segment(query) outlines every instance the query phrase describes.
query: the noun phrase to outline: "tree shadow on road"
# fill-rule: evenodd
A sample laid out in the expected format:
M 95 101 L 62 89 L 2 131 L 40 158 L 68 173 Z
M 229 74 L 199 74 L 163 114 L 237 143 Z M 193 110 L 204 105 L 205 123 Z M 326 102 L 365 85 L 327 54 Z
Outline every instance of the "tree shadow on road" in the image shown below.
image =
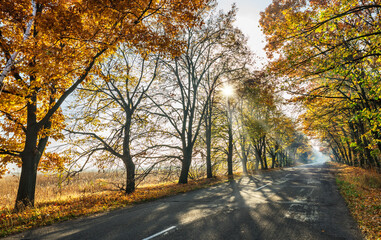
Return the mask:
M 319 211 L 322 207 L 314 200 L 319 200 L 321 193 L 330 195 L 329 191 L 333 191 L 330 176 L 319 176 L 320 172 L 311 172 L 308 176 L 298 170 L 292 170 L 277 173 L 270 173 L 262 178 L 255 176 L 247 176 L 205 189 L 198 190 L 111 212 L 58 224 L 48 227 L 45 232 L 38 229 L 40 233 L 37 238 L 52 239 L 142 239 L 172 226 L 177 228 L 156 239 L 295 239 L 340 239 L 340 236 L 347 236 L 351 239 L 350 234 L 345 235 L 342 230 L 335 230 L 341 223 L 333 223 L 339 219 L 338 214 L 343 214 L 340 210 L 330 221 L 327 214 L 318 220 L 305 218 L 303 214 L 311 214 L 311 211 Z M 305 194 L 311 192 L 311 202 L 296 202 L 303 198 Z M 34 238 L 38 231 L 24 234 L 24 238 Z M 309 184 L 307 176 L 316 180 Z M 333 212 L 335 205 L 329 206 L 329 210 Z M 314 188 L 313 184 L 318 185 L 317 189 L 312 191 Z M 332 225 L 327 227 L 324 221 Z

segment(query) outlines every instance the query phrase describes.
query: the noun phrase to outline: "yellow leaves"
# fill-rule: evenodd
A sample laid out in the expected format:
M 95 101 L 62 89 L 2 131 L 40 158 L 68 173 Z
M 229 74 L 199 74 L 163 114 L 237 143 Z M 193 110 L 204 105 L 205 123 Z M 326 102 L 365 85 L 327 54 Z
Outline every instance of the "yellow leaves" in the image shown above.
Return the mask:
M 0 180 L 8 171 L 6 167 L 5 164 L 0 164 Z
M 337 167 L 339 172 L 337 179 L 342 194 L 347 202 L 351 212 L 359 224 L 360 228 L 365 235 L 367 239 L 379 239 L 381 236 L 381 197 L 380 193 L 381 189 L 381 175 L 377 172 L 366 170 L 356 167 L 351 167 L 343 165 L 334 164 L 336 169 Z
M 65 168 L 66 165 L 70 162 L 70 158 L 66 157 L 67 156 L 62 156 L 56 153 L 53 153 L 45 152 L 43 156 L 39 165 L 39 170 L 46 172 L 53 171 L 58 172 L 62 172 Z

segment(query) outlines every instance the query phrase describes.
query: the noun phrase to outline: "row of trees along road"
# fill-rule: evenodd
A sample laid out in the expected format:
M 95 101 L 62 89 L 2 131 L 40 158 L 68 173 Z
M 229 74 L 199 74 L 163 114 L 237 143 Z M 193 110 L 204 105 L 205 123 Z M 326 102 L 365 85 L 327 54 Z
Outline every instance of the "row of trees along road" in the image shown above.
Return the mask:
M 255 167 L 268 168 L 268 155 L 272 158 L 271 167 L 291 165 L 294 160 L 311 152 L 307 139 L 295 129 L 295 123 L 281 112 L 281 101 L 273 78 L 266 74 L 251 71 L 252 56 L 246 45 L 246 39 L 239 29 L 233 26 L 236 10 L 235 6 L 227 13 L 211 13 L 217 8 L 212 1 L 94 1 L 88 0 L 74 1 L 30 1 L 1 1 L 0 57 L 1 65 L 0 124 L 3 131 L 0 135 L 1 175 L 6 173 L 8 164 L 15 163 L 22 168 L 15 208 L 20 211 L 26 206 L 33 205 L 38 169 L 76 172 L 79 164 L 91 163 L 103 168 L 121 161 L 126 171 L 125 193 L 134 192 L 137 182 L 137 170 L 143 177 L 157 166 L 166 167 L 180 164 L 179 183 L 187 183 L 193 160 L 205 155 L 207 177 L 212 177 L 224 157 L 228 156 L 228 173 L 233 174 L 234 159 L 233 148 L 241 160 L 244 171 L 252 165 L 251 156 L 255 156 Z M 63 152 L 45 152 L 49 137 L 67 143 L 71 146 Z M 222 85 L 228 83 L 236 89 L 235 96 L 228 99 L 228 112 L 225 97 L 220 94 Z M 60 108 L 69 95 L 74 103 L 71 107 Z
M 104 0 L 99 1 L 89 0 L 71 1 L 61 0 L 52 2 L 43 0 L 19 1 L 2 0 L 0 14 L 1 77 L 0 82 L 2 91 L 0 97 L 1 126 L 5 132 L 1 134 L 1 171 L 4 172 L 6 165 L 12 162 L 21 166 L 22 170 L 16 202 L 16 208 L 34 204 L 34 199 L 37 171 L 40 161 L 52 165 L 61 165 L 60 158 L 43 153 L 50 137 L 57 139 L 62 137 L 61 130 L 64 126 L 64 114 L 60 108 L 65 99 L 81 84 L 91 80 L 88 76 L 97 61 L 104 59 L 122 42 L 143 52 L 164 52 L 170 55 L 179 55 L 184 44 L 176 35 L 187 26 L 200 24 L 196 13 L 208 4 L 208 0 L 184 1 L 152 1 L 148 0 L 136 1 L 117 0 L 113 1 Z
M 278 0 L 273 0 L 272 4 L 262 13 L 260 23 L 267 37 L 267 48 L 268 56 L 274 58 L 269 68 L 285 79 L 284 86 L 295 96 L 293 100 L 300 103 L 306 108 L 305 112 L 301 117 L 304 121 L 305 132 L 320 139 L 325 143 L 326 150 L 333 160 L 351 165 L 380 170 L 381 166 L 381 77 L 380 73 L 381 59 L 381 31 L 380 18 L 381 0 L 351 0 L 345 1 L 335 0 L 331 1 L 319 0 L 315 1 L 295 0 L 284 1 Z
M 125 192 L 130 193 L 134 191 L 138 180 L 146 175 L 156 166 L 164 167 L 176 160 L 180 163 L 179 184 L 187 183 L 193 158 L 203 154 L 205 158 L 206 172 L 207 177 L 211 178 L 218 158 L 216 152 L 223 152 L 227 157 L 228 175 L 233 175 L 233 148 L 245 149 L 242 158 L 242 170 L 247 173 L 248 156 L 256 150 L 256 170 L 260 162 L 262 169 L 267 169 L 267 153 L 271 154 L 272 166 L 289 166 L 296 157 L 296 151 L 312 154 L 306 138 L 295 139 L 297 132 L 291 120 L 283 115 L 279 109 L 280 99 L 276 99 L 276 89 L 270 78 L 263 73 L 251 73 L 248 68 L 252 56 L 246 46 L 246 40 L 241 31 L 233 26 L 236 10 L 234 6 L 228 13 L 221 12 L 214 14 L 208 10 L 200 11 L 206 24 L 187 28 L 180 37 L 187 42 L 183 53 L 179 56 L 169 59 L 157 54 L 139 55 L 133 49 L 121 46 L 107 61 L 99 63 L 97 72 L 93 74 L 93 80 L 79 89 L 73 108 L 72 121 L 67 130 L 72 134 L 74 148 L 69 149 L 75 155 L 95 160 L 101 166 L 123 161 L 126 174 Z M 227 104 L 220 88 L 228 79 L 237 88 L 235 96 L 229 99 Z M 239 139 L 250 139 L 241 143 L 233 142 L 235 129 L 239 129 Z M 266 112 L 266 117 L 262 117 L 262 112 Z M 298 141 L 299 144 L 287 145 Z M 274 127 L 269 123 L 274 120 Z M 139 175 L 135 176 L 138 169 Z

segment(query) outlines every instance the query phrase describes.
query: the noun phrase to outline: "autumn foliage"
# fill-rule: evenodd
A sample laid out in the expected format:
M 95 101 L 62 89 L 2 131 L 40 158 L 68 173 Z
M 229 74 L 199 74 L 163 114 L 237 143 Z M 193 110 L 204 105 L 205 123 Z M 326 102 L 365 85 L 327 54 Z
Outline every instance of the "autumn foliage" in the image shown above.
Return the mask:
M 304 111 L 299 117 L 303 124 L 304 132 L 310 136 L 319 139 L 323 144 L 320 150 L 330 157 L 333 161 L 352 166 L 357 166 L 371 170 L 334 165 L 340 169 L 337 181 L 341 191 L 361 229 L 368 239 L 380 239 L 380 200 L 381 141 L 380 126 L 381 89 L 380 74 L 381 54 L 380 50 L 381 36 L 380 32 L 381 2 L 377 0 L 348 0 L 344 1 L 336 0 L 331 1 L 319 0 L 274 0 L 261 15 L 260 23 L 267 40 L 266 51 L 271 61 L 268 66 L 269 71 L 278 76 L 282 81 L 283 89 L 293 96 L 290 102 L 299 104 Z
M 380 26 L 381 8 L 380 1 L 376 0 L 368 1 L 357 1 L 353 0 L 343 1 L 334 1 L 274 0 L 272 4 L 262 13 L 260 22 L 267 39 L 266 51 L 272 59 L 268 69 L 283 78 L 284 89 L 294 96 L 292 101 L 302 104 L 306 110 L 300 118 L 304 123 L 304 131 L 311 136 L 319 138 L 325 145 L 325 150 L 333 160 L 351 165 L 361 166 L 365 168 L 381 169 L 381 119 L 380 110 L 381 104 L 380 71 L 381 55 L 379 46 L 381 41 Z
M 176 56 L 181 52 L 183 43 L 175 36 L 186 26 L 203 23 L 196 14 L 199 9 L 206 7 L 208 1 L 150 1 L 146 0 L 134 1 L 125 0 L 111 1 L 79 0 L 65 1 L 25 0 L 14 1 L 2 0 L 0 14 L 1 23 L 0 30 L 0 61 L 1 65 L 0 124 L 3 131 L 0 136 L 0 173 L 5 173 L 8 163 L 15 163 L 22 167 L 22 171 L 16 207 L 33 204 L 37 169 L 40 165 L 40 160 L 51 166 L 61 167 L 65 159 L 44 155 L 45 148 L 48 144 L 49 138 L 58 139 L 62 138 L 61 130 L 65 125 L 61 106 L 65 99 L 84 81 L 91 81 L 89 74 L 96 62 L 111 53 L 120 42 L 133 46 L 141 53 L 160 51 L 170 56 Z
M 338 164 L 333 164 L 333 167 L 338 169 L 337 182 L 341 192 L 345 199 L 352 214 L 357 221 L 362 232 L 363 232 L 367 239 L 381 239 L 381 197 L 380 193 L 381 189 L 381 175 L 373 171 L 369 171 L 356 167 L 350 167 Z
M 0 208 L 0 237 L 2 237 L 36 227 L 40 226 L 49 225 L 53 223 L 67 220 L 96 213 L 113 210 L 124 207 L 130 207 L 136 204 L 197 189 L 204 188 L 226 181 L 227 177 L 193 180 L 186 184 L 179 185 L 174 182 L 143 186 L 138 188 L 134 193 L 127 195 L 119 191 L 110 191 L 106 188 L 102 187 L 95 192 L 88 194 L 84 193 L 78 196 L 69 197 L 58 199 L 45 199 L 38 202 L 34 208 L 28 208 L 21 212 L 17 213 L 12 211 L 8 208 L 4 207 Z M 52 186 L 56 188 L 58 186 Z

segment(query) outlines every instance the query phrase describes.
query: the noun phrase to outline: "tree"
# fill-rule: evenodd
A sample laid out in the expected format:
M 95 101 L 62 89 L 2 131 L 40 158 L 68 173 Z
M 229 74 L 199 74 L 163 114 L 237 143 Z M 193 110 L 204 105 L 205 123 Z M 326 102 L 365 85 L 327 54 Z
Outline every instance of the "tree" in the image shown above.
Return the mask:
M 257 71 L 249 74 L 244 78 L 242 80 L 237 91 L 240 99 L 237 109 L 236 121 L 237 128 L 238 142 L 240 146 L 240 150 L 238 154 L 241 160 L 244 172 L 247 172 L 247 165 L 249 153 L 254 151 L 256 155 L 256 169 L 258 166 L 259 162 L 264 163 L 262 159 L 265 157 L 265 152 L 267 141 L 263 144 L 263 138 L 261 141 L 257 142 L 257 138 L 262 134 L 258 132 L 264 130 L 266 131 L 266 135 L 271 134 L 272 130 L 270 126 L 272 122 L 272 115 L 275 110 L 276 105 L 280 104 L 280 100 L 276 98 L 274 84 L 269 76 L 263 71 Z M 262 117 L 267 116 L 265 121 Z M 265 127 L 261 130 L 260 130 L 261 127 Z M 269 139 L 266 136 L 264 139 Z
M 181 171 L 178 183 L 187 183 L 189 170 L 191 165 L 194 145 L 200 133 L 202 125 L 208 108 L 208 114 L 212 114 L 208 105 L 211 101 L 215 88 L 224 75 L 237 70 L 236 64 L 230 64 L 232 59 L 239 54 L 243 55 L 247 53 L 247 48 L 244 44 L 245 39 L 242 33 L 232 25 L 235 15 L 236 10 L 233 6 L 232 10 L 225 14 L 221 12 L 215 15 L 206 16 L 206 24 L 200 28 L 198 27 L 188 28 L 183 37 L 187 43 L 186 50 L 180 57 L 176 58 L 172 61 L 164 61 L 167 70 L 166 75 L 169 80 L 166 84 L 166 89 L 171 93 L 161 96 L 156 96 L 151 98 L 157 107 L 157 114 L 167 119 L 175 131 L 172 135 L 178 139 L 182 147 L 176 147 L 181 153 Z M 165 104 L 159 102 L 161 97 L 161 101 L 166 101 Z
M 244 90 L 250 105 L 245 112 L 243 121 L 252 144 L 256 159 L 256 170 L 258 167 L 258 163 L 260 163 L 262 169 L 268 169 L 266 154 L 266 142 L 267 136 L 271 130 L 270 130 L 269 126 L 271 114 L 275 109 L 274 92 L 274 88 L 264 72 L 255 72 L 252 77 L 246 80 L 244 84 L 245 89 Z
M 379 79 L 380 53 L 379 46 L 381 39 L 379 23 L 381 4 L 377 1 L 282 1 L 275 0 L 261 15 L 261 24 L 268 40 L 267 49 L 269 56 L 276 56 L 270 67 L 284 77 L 288 76 L 285 86 L 298 97 L 294 99 L 303 103 L 309 112 L 306 125 L 313 121 L 326 126 L 332 131 L 323 133 L 320 127 L 319 137 L 335 148 L 336 155 L 348 161 L 356 154 L 360 157 L 360 162 L 369 161 L 361 166 L 380 168 L 381 137 L 380 132 L 380 85 Z M 342 120 L 333 116 L 340 114 L 350 125 L 346 126 Z M 335 122 L 323 122 L 317 116 L 328 115 L 322 119 Z M 334 103 L 334 107 L 329 107 L 328 103 Z M 323 112 L 321 106 L 327 107 Z M 312 126 L 318 126 L 312 122 Z
M 234 108 L 231 100 L 228 95 L 227 97 L 226 95 L 226 106 L 226 111 L 228 134 L 228 141 L 227 160 L 228 172 L 228 176 L 232 177 L 233 175 L 233 144 L 234 146 L 233 139 L 233 108 Z
M 278 0 L 273 0 L 273 3 L 268 6 L 265 11 L 261 13 L 260 23 L 267 39 L 266 49 L 269 56 L 274 57 L 274 53 L 280 53 L 271 66 L 277 67 L 284 73 L 294 76 L 310 76 L 315 75 L 355 63 L 365 61 L 379 57 L 379 51 L 377 47 L 380 37 L 379 27 L 377 23 L 381 6 L 377 1 L 357 1 L 351 0 L 344 3 L 338 0 L 330 1 L 319 0 L 315 1 L 297 0 L 290 0 L 286 1 Z
M 287 164 L 286 162 L 282 161 L 281 156 L 282 152 L 286 149 L 292 140 L 291 136 L 295 130 L 295 124 L 289 117 L 285 116 L 282 112 L 277 109 L 272 115 L 270 122 L 270 127 L 271 131 L 268 135 L 267 140 L 267 151 L 271 158 L 272 162 L 271 168 L 278 167 L 286 166 Z
M 44 0 L 29 1 L 16 1 L 1 1 L 0 52 L 1 69 L 4 79 L 1 83 L 0 107 L 1 127 L 5 133 L 1 137 L 0 153 L 3 171 L 8 163 L 14 162 L 22 166 L 19 188 L 15 208 L 20 209 L 27 205 L 34 205 L 34 198 L 37 170 L 49 138 L 62 138 L 60 131 L 64 125 L 64 116 L 60 108 L 65 99 L 82 83 L 86 80 L 95 63 L 108 52 L 112 52 L 117 44 L 122 41 L 141 50 L 142 53 L 149 51 L 166 51 L 174 55 L 180 54 L 182 43 L 175 36 L 186 25 L 196 24 L 196 13 L 206 5 L 208 1 L 168 1 L 152 1 L 148 0 L 138 1 L 98 1 L 90 0 L 68 1 L 61 0 L 52 2 Z
M 236 151 L 241 161 L 242 166 L 242 170 L 244 174 L 248 174 L 247 166 L 249 154 L 250 154 L 252 146 L 249 141 L 248 136 L 244 123 L 245 116 L 247 109 L 244 107 L 247 107 L 246 102 L 247 99 L 244 99 L 244 95 L 239 94 L 239 98 L 237 105 L 237 113 L 235 116 L 235 123 L 237 126 L 238 139 L 237 141 L 239 146 L 239 150 L 236 143 L 235 147 Z
M 105 62 L 100 64 L 97 74 L 94 74 L 94 79 L 80 88 L 79 95 L 75 104 L 75 119 L 74 128 L 68 132 L 88 137 L 86 144 L 88 149 L 86 153 L 94 156 L 95 152 L 100 152 L 100 161 L 99 165 L 118 159 L 122 161 L 126 170 L 126 185 L 124 189 L 126 193 L 132 193 L 135 189 L 135 162 L 139 155 L 146 155 L 147 150 L 141 143 L 135 153 L 132 148 L 138 140 L 147 134 L 145 129 L 147 126 L 147 116 L 143 111 L 145 98 L 150 87 L 157 76 L 159 56 L 148 56 L 142 57 L 133 49 L 129 49 L 125 45 L 121 45 L 116 52 L 108 58 Z M 80 144 L 84 144 L 84 139 L 79 139 Z M 82 103 L 80 107 L 77 102 Z

